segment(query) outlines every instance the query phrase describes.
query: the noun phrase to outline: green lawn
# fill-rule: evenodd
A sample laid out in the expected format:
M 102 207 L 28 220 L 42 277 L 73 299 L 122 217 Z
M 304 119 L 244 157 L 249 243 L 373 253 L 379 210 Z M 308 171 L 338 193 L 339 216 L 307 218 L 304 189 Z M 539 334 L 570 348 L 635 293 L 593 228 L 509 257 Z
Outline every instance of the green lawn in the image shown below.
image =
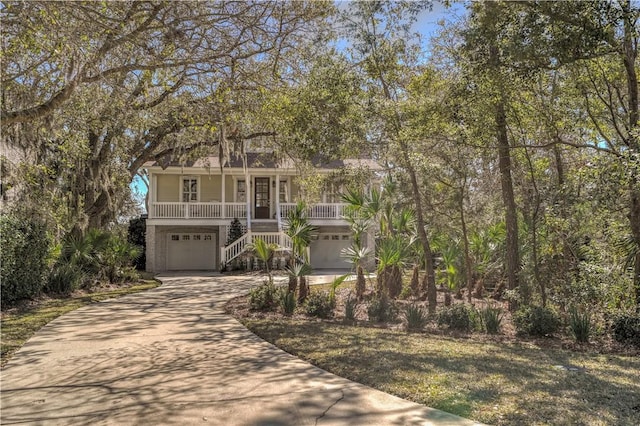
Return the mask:
M 291 353 L 333 373 L 401 397 L 481 422 L 500 425 L 543 424 L 636 425 L 640 424 L 640 359 L 636 357 L 590 354 L 543 348 L 525 342 L 518 344 L 402 332 L 370 327 L 359 327 L 313 321 L 242 318 L 245 325 L 257 335 Z M 569 371 L 558 368 L 559 365 L 573 365 L 585 370 Z
M 151 280 L 144 280 L 138 284 L 86 294 L 57 299 L 47 299 L 26 308 L 2 313 L 1 336 L 0 342 L 1 356 L 0 365 L 4 366 L 15 352 L 36 332 L 45 325 L 59 316 L 89 304 L 154 288 L 160 285 L 159 281 Z

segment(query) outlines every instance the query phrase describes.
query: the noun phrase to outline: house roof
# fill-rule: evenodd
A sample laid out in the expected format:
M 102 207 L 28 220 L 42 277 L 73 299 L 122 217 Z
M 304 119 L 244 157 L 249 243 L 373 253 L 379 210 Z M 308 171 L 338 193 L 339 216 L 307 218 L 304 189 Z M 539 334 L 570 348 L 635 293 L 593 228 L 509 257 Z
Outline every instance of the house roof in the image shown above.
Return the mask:
M 369 159 L 346 159 L 330 160 L 321 155 L 316 155 L 311 161 L 314 167 L 321 169 L 327 169 L 331 170 L 345 168 L 356 168 L 363 167 L 373 170 L 382 170 L 381 166 L 373 160 Z M 289 158 L 277 159 L 273 153 L 257 153 L 254 152 L 246 154 L 247 168 L 284 169 L 295 169 L 297 165 L 295 161 Z M 190 160 L 183 162 L 176 162 L 164 163 L 156 161 L 151 161 L 144 164 L 144 167 L 161 167 L 165 169 L 169 167 L 176 167 L 211 168 L 220 169 L 220 162 L 218 156 L 209 156 L 194 160 Z M 238 156 L 232 155 L 230 161 L 225 164 L 224 168 L 237 168 L 241 169 L 244 167 L 242 157 Z

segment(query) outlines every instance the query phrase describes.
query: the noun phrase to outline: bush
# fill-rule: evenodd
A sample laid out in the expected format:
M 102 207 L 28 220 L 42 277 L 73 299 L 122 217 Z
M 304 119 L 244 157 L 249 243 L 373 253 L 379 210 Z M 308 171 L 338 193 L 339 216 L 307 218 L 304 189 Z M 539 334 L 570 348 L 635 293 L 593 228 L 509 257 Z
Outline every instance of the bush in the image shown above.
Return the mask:
M 479 317 L 484 331 L 488 334 L 498 334 L 500 331 L 500 329 L 503 313 L 502 309 L 498 307 L 487 306 L 479 310 Z
M 441 326 L 446 326 L 451 329 L 463 331 L 471 331 L 474 325 L 472 308 L 462 303 L 458 303 L 451 306 L 443 308 L 438 314 L 437 323 Z
M 249 301 L 251 309 L 261 311 L 273 310 L 276 305 L 277 295 L 278 289 L 271 283 L 267 281 L 262 284 L 251 289 L 249 293 Z
M 407 330 L 422 330 L 428 321 L 428 317 L 427 313 L 421 306 L 414 304 L 409 304 L 406 308 L 403 313 L 404 319 L 406 326 Z
M 546 336 L 552 334 L 557 331 L 560 325 L 560 321 L 558 316 L 552 309 L 536 306 L 526 306 L 523 307 L 515 313 L 513 318 L 516 329 L 519 333 L 525 333 L 534 336 Z
M 355 320 L 356 312 L 358 304 L 357 299 L 350 294 L 349 295 L 345 301 L 345 319 L 349 321 L 353 321 Z
M 613 334 L 616 341 L 626 344 L 633 345 L 640 348 L 640 313 L 635 314 L 621 315 L 614 320 L 613 325 Z
M 146 268 L 146 217 L 141 217 L 139 218 L 131 219 L 129 223 L 127 241 L 131 244 L 140 247 L 141 251 L 138 257 L 134 259 L 133 265 L 137 270 L 144 271 Z
M 368 316 L 370 321 L 381 322 L 392 322 L 397 319 L 398 311 L 397 306 L 386 297 L 382 296 L 382 297 L 372 299 L 369 305 L 367 310 Z
M 296 302 L 295 293 L 287 291 L 283 289 L 280 294 L 279 300 L 279 304 L 283 314 L 287 315 L 291 315 L 295 310 L 296 306 Z
M 333 312 L 334 306 L 331 302 L 328 292 L 321 291 L 323 292 L 314 292 L 310 293 L 305 303 L 305 311 L 307 315 L 313 316 L 321 318 L 327 318 L 331 316 Z
M 590 314 L 587 312 L 581 312 L 573 307 L 570 311 L 569 322 L 569 326 L 572 333 L 574 337 L 577 342 L 588 342 L 590 336 L 592 332 L 593 324 L 592 325 Z
M 46 228 L 44 224 L 32 218 L 21 218 L 14 214 L 1 214 L 0 219 L 0 298 L 3 307 L 20 299 L 30 298 L 35 296 L 43 289 L 48 270 L 47 260 L 50 248 L 50 241 L 47 235 Z
M 48 278 L 48 279 L 45 289 L 47 292 L 66 295 L 79 288 L 84 280 L 84 275 L 81 269 L 70 263 L 59 263 L 61 264 L 56 264 Z

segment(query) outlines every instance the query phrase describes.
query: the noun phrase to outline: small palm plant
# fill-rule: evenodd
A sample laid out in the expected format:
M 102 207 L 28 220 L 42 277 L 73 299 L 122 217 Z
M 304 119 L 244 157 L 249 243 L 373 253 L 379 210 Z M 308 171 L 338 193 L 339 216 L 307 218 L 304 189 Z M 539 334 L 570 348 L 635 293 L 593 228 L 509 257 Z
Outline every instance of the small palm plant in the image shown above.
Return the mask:
M 269 269 L 269 262 L 270 262 L 274 252 L 274 246 L 266 243 L 262 238 L 256 238 L 250 248 L 251 248 L 256 255 L 263 263 L 265 271 L 268 275 L 269 279 L 269 283 L 273 281 L 272 275 Z
M 406 248 L 411 244 L 407 244 L 406 239 L 399 235 L 386 238 L 380 242 L 378 253 L 378 264 L 377 291 L 379 298 L 386 293 L 392 299 L 398 298 L 402 290 L 402 269 L 404 266 L 407 255 Z
M 428 321 L 428 316 L 426 311 L 420 306 L 416 304 L 409 304 L 406 308 L 403 313 L 405 324 L 408 331 L 418 331 L 422 330 Z

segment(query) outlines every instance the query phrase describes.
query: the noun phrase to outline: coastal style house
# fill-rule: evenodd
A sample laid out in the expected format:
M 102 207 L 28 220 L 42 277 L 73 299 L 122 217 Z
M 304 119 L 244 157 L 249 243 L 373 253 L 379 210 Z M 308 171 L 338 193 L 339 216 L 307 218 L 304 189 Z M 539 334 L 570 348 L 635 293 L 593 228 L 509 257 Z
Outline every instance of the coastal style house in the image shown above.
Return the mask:
M 288 215 L 303 195 L 299 181 L 300 173 L 292 161 L 276 161 L 270 152 L 247 152 L 245 159 L 235 158 L 221 166 L 218 157 L 208 157 L 185 164 L 166 165 L 150 162 L 145 165 L 150 184 L 149 189 L 146 246 L 147 270 L 153 272 L 180 270 L 219 270 L 247 251 L 254 240 L 260 238 L 284 251 L 291 249 L 291 242 L 284 232 Z M 351 244 L 351 231 L 343 215 L 346 204 L 341 202 L 339 184 L 330 186 L 321 196 L 319 202 L 307 205 L 307 218 L 317 229 L 309 248 L 310 264 L 315 269 L 341 269 L 351 267 L 341 256 L 341 250 Z M 339 160 L 316 164 L 318 174 L 329 174 L 343 168 L 369 168 L 374 164 L 367 160 Z M 236 218 L 241 222 L 242 236 L 227 245 L 231 222 Z

